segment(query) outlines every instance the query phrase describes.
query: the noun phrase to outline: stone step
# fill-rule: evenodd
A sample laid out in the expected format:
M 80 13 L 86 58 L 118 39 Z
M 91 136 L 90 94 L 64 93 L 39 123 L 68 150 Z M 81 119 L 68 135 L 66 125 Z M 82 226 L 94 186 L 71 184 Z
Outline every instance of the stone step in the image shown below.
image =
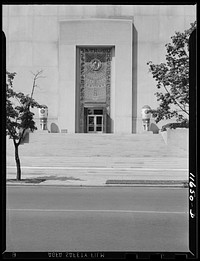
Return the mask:
M 110 158 L 115 157 L 128 157 L 132 158 L 139 157 L 160 157 L 158 158 L 167 157 L 186 157 L 186 153 L 184 151 L 178 150 L 177 149 L 172 151 L 170 150 L 159 150 L 156 148 L 155 150 L 147 151 L 141 149 L 139 150 L 131 150 L 133 151 L 127 150 L 114 150 L 92 149 L 88 149 L 86 152 L 86 149 L 78 150 L 67 150 L 66 148 L 60 149 L 62 148 L 55 148 L 45 147 L 44 149 L 40 148 L 32 148 L 28 147 L 24 148 L 20 147 L 19 152 L 20 156 L 33 156 L 42 157 L 46 156 L 51 157 L 57 157 L 61 156 L 64 157 L 106 157 Z M 9 156 L 14 156 L 14 148 L 6 153 Z
M 64 148 L 63 150 L 60 148 L 50 148 L 45 147 L 44 149 L 40 148 L 32 148 L 28 147 L 24 148 L 20 147 L 19 152 L 20 156 L 30 156 L 35 157 L 33 156 L 41 157 L 41 158 L 46 156 L 51 157 L 60 157 L 58 156 L 67 157 L 105 157 L 109 158 L 116 157 L 130 158 L 141 157 L 156 157 L 160 158 L 165 157 L 178 157 L 176 158 L 182 157 L 186 157 L 186 153 L 183 151 L 177 151 L 177 149 L 173 151 L 165 151 L 156 149 L 153 151 L 135 150 L 129 151 L 131 150 L 118 150 L 112 151 L 100 149 L 89 149 L 87 152 L 84 148 L 84 150 L 68 150 Z M 14 148 L 6 153 L 9 156 L 14 156 Z
M 185 151 L 177 147 L 166 146 L 161 135 L 157 134 L 153 135 L 136 134 L 128 135 L 104 134 L 100 135 L 90 134 L 53 134 L 49 133 L 41 134 L 29 133 L 29 143 L 25 143 L 21 145 L 19 150 L 21 156 L 37 156 L 39 157 L 50 156 L 83 157 L 118 157 L 116 156 L 125 157 L 166 157 L 170 156 L 177 157 L 183 157 L 187 156 Z M 9 156 L 14 155 L 13 144 L 12 140 L 7 140 L 7 155 Z
M 115 141 L 119 140 L 125 141 L 125 140 L 129 141 L 134 140 L 147 140 L 145 141 L 152 140 L 163 140 L 162 135 L 160 134 L 150 134 L 152 135 L 146 134 L 78 134 L 74 134 L 54 133 L 46 133 L 42 134 L 38 133 L 29 133 L 28 136 L 29 144 L 30 142 L 41 141 L 45 141 L 50 139 L 59 140 L 78 141 L 76 140 L 83 141 L 92 141 L 96 142 L 101 141 L 105 141 L 109 140 L 110 141 L 114 140 Z
M 161 135 L 145 135 L 141 134 L 125 135 L 103 134 L 105 135 L 79 134 L 47 134 L 31 133 L 29 136 L 29 143 L 25 143 L 19 147 L 19 152 L 22 170 L 22 176 L 40 176 L 38 177 L 48 176 L 55 177 L 59 176 L 64 177 L 71 177 L 87 181 L 89 176 L 92 181 L 95 178 L 101 179 L 104 184 L 106 180 L 127 179 L 142 180 L 140 179 L 151 180 L 153 176 L 154 180 L 188 180 L 188 157 L 187 152 L 180 148 L 166 145 Z M 16 174 L 16 166 L 14 154 L 14 146 L 12 140 L 7 139 L 6 161 L 7 169 L 7 177 L 14 177 Z
M 33 142 L 38 141 L 40 142 L 50 140 L 48 139 L 53 139 L 57 141 L 57 143 L 60 139 L 61 141 L 66 140 L 70 142 L 78 141 L 87 142 L 89 141 L 94 142 L 105 142 L 109 141 L 112 142 L 112 140 L 116 142 L 117 141 L 128 141 L 128 142 L 132 141 L 136 141 L 147 140 L 145 141 L 152 140 L 163 140 L 161 135 L 159 134 L 131 134 L 75 134 L 55 133 L 30 133 L 29 136 L 29 142 Z
M 50 167 L 76 168 L 108 168 L 135 168 L 139 169 L 141 168 L 146 169 L 144 168 L 159 169 L 184 169 L 188 168 L 188 162 L 187 158 L 177 158 L 173 157 L 173 158 L 168 157 L 156 158 L 142 157 L 138 158 L 122 157 L 75 157 L 36 157 L 20 156 L 22 166 L 39 167 Z M 7 166 L 15 166 L 14 154 L 11 158 L 11 156 L 7 157 Z

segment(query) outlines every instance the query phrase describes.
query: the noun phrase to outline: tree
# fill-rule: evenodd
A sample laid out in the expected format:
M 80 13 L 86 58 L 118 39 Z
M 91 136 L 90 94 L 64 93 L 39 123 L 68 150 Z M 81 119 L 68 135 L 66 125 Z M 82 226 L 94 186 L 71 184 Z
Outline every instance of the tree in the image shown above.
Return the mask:
M 15 151 L 15 158 L 17 170 L 17 180 L 21 180 L 21 170 L 19 154 L 19 146 L 22 142 L 25 136 L 26 131 L 29 130 L 32 132 L 37 129 L 35 123 L 33 119 L 34 113 L 29 109 L 35 107 L 39 108 L 46 107 L 45 105 L 41 105 L 36 102 L 33 98 L 34 89 L 37 85 L 36 84 L 37 79 L 42 77 L 41 76 L 42 71 L 38 71 L 34 76 L 32 89 L 30 97 L 21 92 L 15 92 L 13 89 L 13 81 L 16 74 L 14 71 L 14 73 L 6 72 L 7 79 L 6 86 L 6 134 L 9 138 L 13 140 Z M 17 101 L 17 106 L 16 104 Z
M 179 32 L 175 32 L 175 35 L 170 38 L 172 42 L 165 45 L 167 53 L 166 56 L 166 63 L 154 64 L 150 61 L 146 64 L 149 66 L 149 70 L 157 82 L 157 88 L 159 89 L 163 88 L 165 92 L 161 91 L 155 93 L 157 99 L 160 103 L 158 108 L 151 110 L 151 112 L 155 118 L 156 123 L 164 119 L 170 119 L 175 117 L 176 121 L 182 123 L 188 123 L 189 119 L 189 38 L 191 33 L 196 27 L 196 20 L 187 31 L 186 29 L 183 33 Z

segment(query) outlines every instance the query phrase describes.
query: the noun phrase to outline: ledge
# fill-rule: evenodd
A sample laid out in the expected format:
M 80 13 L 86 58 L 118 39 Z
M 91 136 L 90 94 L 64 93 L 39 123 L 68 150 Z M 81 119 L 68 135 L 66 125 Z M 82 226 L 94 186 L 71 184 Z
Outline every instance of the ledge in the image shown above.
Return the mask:
M 174 129 L 168 129 L 165 131 L 161 132 L 161 134 L 164 140 L 167 145 L 176 146 L 185 150 L 186 151 L 188 151 L 189 147 L 189 129 L 187 128 L 178 128 Z

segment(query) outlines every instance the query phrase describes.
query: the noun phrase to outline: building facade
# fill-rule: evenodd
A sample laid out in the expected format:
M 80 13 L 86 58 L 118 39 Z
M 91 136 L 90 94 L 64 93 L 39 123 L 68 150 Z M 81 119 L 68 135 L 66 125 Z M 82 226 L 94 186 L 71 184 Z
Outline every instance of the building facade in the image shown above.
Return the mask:
M 47 127 L 50 132 L 89 133 L 139 133 L 143 131 L 143 126 L 141 116 L 141 111 L 145 104 L 155 109 L 158 105 L 154 94 L 156 90 L 156 83 L 149 72 L 147 62 L 151 60 L 155 63 L 165 62 L 165 44 L 171 41 L 170 37 L 174 35 L 175 31 L 183 31 L 189 28 L 191 23 L 196 20 L 196 5 L 190 5 L 69 5 L 3 5 L 3 28 L 6 38 L 7 54 L 7 70 L 17 73 L 14 82 L 14 88 L 27 94 L 31 92 L 33 77 L 32 73 L 43 70 L 43 77 L 37 80 L 38 88 L 35 88 L 34 97 L 40 104 L 45 104 L 48 108 L 48 120 Z M 40 128 L 38 111 L 34 110 L 35 118 L 39 129 Z M 160 121 L 158 128 L 164 123 Z

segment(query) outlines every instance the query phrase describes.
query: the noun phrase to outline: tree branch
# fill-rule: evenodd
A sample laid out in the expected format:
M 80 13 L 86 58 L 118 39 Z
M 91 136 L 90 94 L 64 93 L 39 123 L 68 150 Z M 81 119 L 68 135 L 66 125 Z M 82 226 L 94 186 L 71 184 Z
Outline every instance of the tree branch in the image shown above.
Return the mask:
M 21 142 L 21 141 L 23 138 L 26 128 L 23 128 L 23 130 L 19 139 L 18 146 Z
M 171 96 L 170 92 L 168 91 L 165 85 L 163 83 L 163 86 L 165 89 L 167 93 L 169 93 L 169 94 L 171 98 L 172 99 L 173 99 L 177 106 L 184 112 L 188 115 L 190 114 L 180 106 L 180 105 L 173 96 Z
M 39 75 L 43 73 L 43 70 L 41 70 L 39 71 L 38 72 L 34 74 L 35 73 L 31 72 L 34 76 L 32 90 L 30 99 L 31 98 L 32 100 L 34 90 L 36 86 L 36 80 L 40 78 L 44 78 L 45 77 Z
M 18 98 L 15 96 L 16 100 L 19 102 L 20 106 L 21 104 Z

